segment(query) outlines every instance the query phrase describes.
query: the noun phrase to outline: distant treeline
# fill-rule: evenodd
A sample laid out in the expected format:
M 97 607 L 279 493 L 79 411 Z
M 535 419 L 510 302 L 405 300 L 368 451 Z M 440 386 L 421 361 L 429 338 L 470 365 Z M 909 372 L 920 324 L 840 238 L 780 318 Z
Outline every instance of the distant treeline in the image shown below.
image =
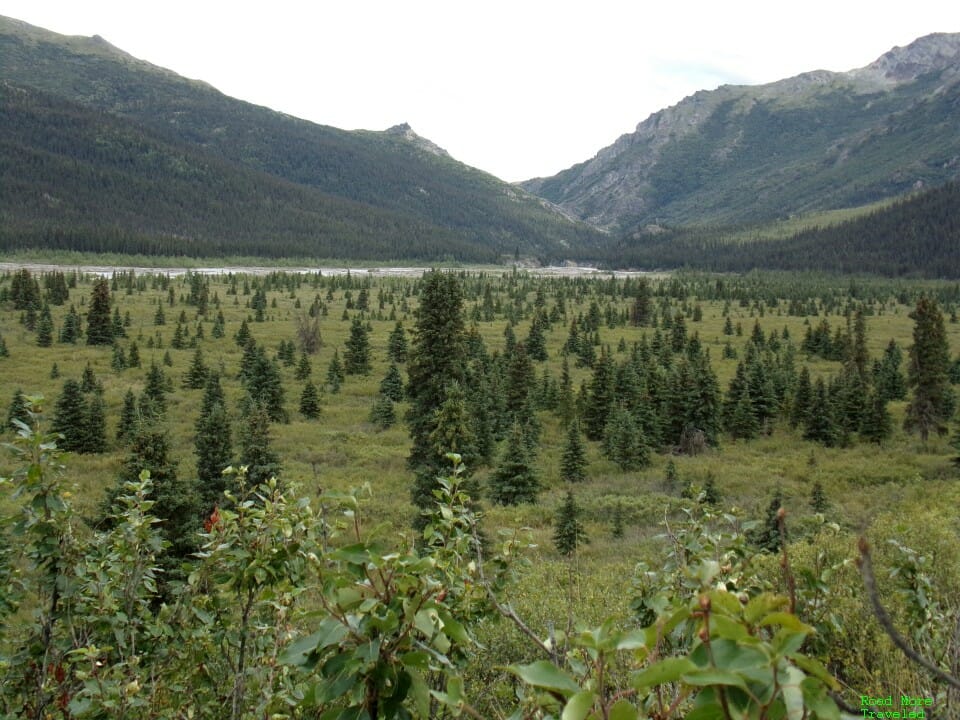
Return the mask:
M 849 274 L 877 274 L 891 277 L 912 276 L 935 278 L 960 278 L 960 184 L 953 182 L 915 195 L 861 217 L 832 226 L 805 230 L 789 238 L 735 243 L 722 238 L 722 232 L 687 229 L 635 236 L 610 245 L 599 259 L 605 265 L 612 267 L 672 268 L 686 267 L 712 271 L 741 272 L 757 269 L 772 269 L 794 271 L 819 271 Z

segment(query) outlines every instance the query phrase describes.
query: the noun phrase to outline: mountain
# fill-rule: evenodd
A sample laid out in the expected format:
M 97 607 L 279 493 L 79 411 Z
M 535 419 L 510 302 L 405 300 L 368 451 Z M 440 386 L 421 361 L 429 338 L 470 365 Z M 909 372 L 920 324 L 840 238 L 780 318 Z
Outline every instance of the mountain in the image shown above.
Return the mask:
M 814 224 L 788 235 L 778 236 L 753 229 L 747 232 L 704 228 L 690 228 L 639 232 L 618 239 L 599 252 L 598 259 L 605 265 L 619 267 L 672 268 L 688 267 L 719 272 L 744 272 L 756 269 L 774 269 L 798 272 L 811 271 L 851 274 L 867 273 L 895 277 L 960 278 L 960 183 L 949 182 L 941 186 L 912 193 L 896 201 L 883 204 L 848 220 L 822 225 Z
M 862 205 L 960 177 L 960 34 L 931 34 L 904 48 L 895 48 L 864 68 L 841 73 L 819 70 L 758 87 L 726 85 L 712 91 L 700 91 L 673 106 L 655 113 L 593 158 L 550 177 L 528 180 L 519 185 L 598 227 L 628 233 L 653 225 L 728 225 L 767 221 L 802 213 Z
M 569 256 L 573 249 L 595 246 L 601 235 L 525 191 L 457 161 L 404 124 L 383 132 L 338 130 L 228 97 L 203 82 L 188 79 L 133 57 L 100 38 L 67 37 L 0 16 L 0 75 L 6 99 L 20 97 L 15 124 L 3 130 L 3 196 L 11 185 L 36 208 L 49 194 L 63 213 L 25 217 L 10 201 L 2 204 L 5 222 L 39 237 L 82 230 L 85 235 L 106 230 L 164 246 L 174 237 L 181 248 L 196 240 L 233 250 L 237 228 L 249 228 L 244 253 L 267 247 L 275 231 L 310 255 L 326 254 L 331 246 L 365 258 L 398 259 L 423 236 L 430 258 L 448 257 L 473 261 L 520 254 L 555 261 Z M 83 154 L 84 172 L 109 176 L 111 192 L 126 192 L 125 184 L 164 189 L 168 209 L 185 203 L 192 209 L 180 218 L 166 216 L 158 205 L 139 214 L 130 197 L 112 202 L 105 193 L 81 192 L 75 155 Z M 42 123 L 56 118 L 61 131 L 72 131 L 70 143 L 47 137 L 44 145 L 32 146 L 30 121 L 43 136 Z M 110 147 L 109 157 L 91 151 L 101 121 L 107 134 L 120 133 L 126 140 Z M 16 169 L 13 158 L 40 160 L 53 175 L 32 172 L 28 181 Z M 187 184 L 175 157 L 190 168 L 203 168 L 208 177 Z M 210 209 L 239 214 L 221 228 Z M 148 173 L 138 142 L 157 156 Z M 327 238 L 347 232 L 340 244 L 317 239 L 322 225 Z M 80 126 L 63 126 L 64 114 L 75 117 Z M 32 120 L 28 120 L 23 103 L 36 105 Z M 353 237 L 365 238 L 361 250 L 350 245 Z M 72 225 L 78 214 L 86 215 L 85 226 Z M 260 216 L 247 219 L 248 209 Z

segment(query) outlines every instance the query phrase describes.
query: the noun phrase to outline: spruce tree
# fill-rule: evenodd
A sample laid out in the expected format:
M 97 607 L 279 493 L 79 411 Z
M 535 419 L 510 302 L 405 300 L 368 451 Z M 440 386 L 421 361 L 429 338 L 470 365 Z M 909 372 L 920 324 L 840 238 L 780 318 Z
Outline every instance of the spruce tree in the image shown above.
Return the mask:
M 327 377 L 327 384 L 329 392 L 333 394 L 338 393 L 345 378 L 344 370 L 336 348 L 328 366 Z
M 719 505 L 721 500 L 721 496 L 716 486 L 716 481 L 714 475 L 708 472 L 701 496 L 701 501 L 704 503 L 715 507 Z
M 615 396 L 614 385 L 615 379 L 613 361 L 604 351 L 595 365 L 590 385 L 590 390 L 586 406 L 584 410 L 585 434 L 588 439 L 597 441 L 602 439 L 614 402 Z
M 106 437 L 106 423 L 104 401 L 99 393 L 93 393 L 86 405 L 86 415 L 80 452 L 87 453 L 100 453 L 105 452 L 107 446 Z
M 489 481 L 489 496 L 492 502 L 502 505 L 513 505 L 535 501 L 540 488 L 540 483 L 530 458 L 523 429 L 519 423 L 515 423 L 508 439 L 504 455 Z
M 794 392 L 790 417 L 790 422 L 793 427 L 800 426 L 805 427 L 808 419 L 813 399 L 813 387 L 811 381 L 810 374 L 807 366 L 803 366 L 800 370 Z
M 887 401 L 906 399 L 907 393 L 906 383 L 901 371 L 902 359 L 902 352 L 896 342 L 892 338 L 887 345 L 874 378 L 874 383 Z
M 136 342 L 131 342 L 128 349 L 127 358 L 127 365 L 131 368 L 140 368 L 142 365 L 138 347 Z
M 308 356 L 306 352 L 301 352 L 298 364 L 294 374 L 294 378 L 299 381 L 305 381 L 312 375 L 312 367 Z
M 243 418 L 240 440 L 241 448 L 240 464 L 248 467 L 247 478 L 254 487 L 265 482 L 271 478 L 279 475 L 281 467 L 279 458 L 271 447 L 270 423 L 271 419 L 268 409 L 259 403 L 253 403 Z
M 445 458 L 446 453 L 459 453 L 464 465 L 464 476 L 469 477 L 476 468 L 479 458 L 471 417 L 468 408 L 465 394 L 460 383 L 452 382 L 447 387 L 444 401 L 435 413 L 434 428 L 429 437 L 435 455 L 439 458 Z M 469 494 L 472 488 L 468 486 L 465 488 Z
M 810 504 L 811 509 L 816 513 L 823 513 L 828 509 L 829 504 L 821 482 L 820 481 L 816 481 L 813 486 L 811 495 Z
M 316 386 L 312 381 L 307 381 L 301 394 L 299 406 L 299 411 L 306 419 L 317 419 L 320 415 L 320 400 L 318 391 Z
M 781 539 L 779 513 L 782 507 L 782 501 L 781 490 L 777 488 L 767 510 L 765 519 L 762 525 L 749 533 L 750 538 L 758 548 L 771 552 L 777 552 L 781 547 Z
M 344 363 L 344 372 L 348 375 L 368 375 L 371 369 L 370 360 L 370 350 L 367 329 L 360 319 L 355 316 L 351 324 L 350 335 L 345 344 Z
M 146 377 L 145 385 L 143 391 L 143 397 L 146 401 L 141 400 L 140 405 L 142 411 L 146 411 L 149 405 L 149 414 L 155 416 L 163 415 L 166 411 L 166 402 L 167 382 L 166 377 L 162 369 L 152 360 L 151 365 Z
M 0 337 L 0 358 L 4 358 L 9 357 L 9 351 L 5 340 L 1 334 Z
M 375 399 L 371 407 L 368 420 L 379 429 L 384 430 L 393 426 L 396 422 L 396 413 L 394 409 L 394 403 L 392 399 L 380 393 Z
M 397 363 L 402 363 L 406 362 L 408 353 L 408 345 L 406 337 L 406 332 L 403 327 L 401 322 L 398 321 L 388 337 L 387 350 L 387 356 L 390 361 Z
M 29 426 L 30 420 L 27 408 L 26 398 L 21 389 L 18 388 L 15 392 L 8 408 L 6 427 L 16 433 L 20 428 L 13 422 L 17 420 Z
M 835 417 L 835 412 L 832 401 L 828 394 L 825 382 L 822 378 L 818 378 L 815 384 L 810 409 L 804 429 L 803 439 L 815 441 L 830 447 L 840 444 L 841 438 L 841 432 Z
M 209 370 L 204 363 L 202 351 L 199 345 L 195 351 L 189 368 L 183 379 L 183 387 L 187 389 L 201 389 L 205 387 Z
M 379 388 L 381 394 L 395 402 L 399 402 L 403 400 L 404 396 L 404 389 L 403 380 L 399 370 L 396 364 L 392 363 L 386 375 L 381 382 Z
M 650 464 L 650 452 L 642 435 L 631 414 L 626 408 L 619 406 L 611 415 L 605 430 L 604 443 L 604 451 L 607 457 L 614 461 L 623 471 L 632 471 L 640 469 Z
M 111 368 L 118 373 L 122 372 L 127 366 L 127 359 L 123 348 L 120 344 L 115 342 L 112 349 L 111 364 Z
M 566 443 L 563 450 L 560 467 L 560 478 L 566 482 L 583 482 L 586 478 L 585 470 L 586 466 L 586 452 L 578 421 L 569 423 Z
M 618 539 L 623 537 L 624 533 L 624 517 L 622 501 L 618 499 L 613 511 L 611 533 L 613 538 Z
M 206 380 L 200 413 L 195 425 L 194 448 L 196 460 L 198 483 L 204 511 L 209 511 L 220 498 L 227 484 L 221 472 L 232 463 L 232 450 L 230 420 L 226 407 L 225 397 L 217 375 L 212 373 Z
M 436 478 L 445 471 L 447 461 L 437 455 L 431 437 L 436 427 L 436 413 L 446 398 L 448 384 L 464 381 L 466 363 L 465 330 L 462 312 L 463 297 L 461 284 L 455 275 L 432 270 L 420 280 L 420 305 L 416 312 L 414 339 L 408 358 L 408 374 L 407 393 L 410 403 L 407 418 L 412 444 L 407 463 L 416 476 L 411 494 L 414 505 L 421 509 L 432 507 L 435 501 L 433 490 L 437 488 Z
M 910 316 L 915 322 L 913 333 L 913 344 L 909 350 L 908 385 L 914 392 L 907 406 L 904 427 L 908 432 L 918 431 L 925 443 L 931 431 L 941 435 L 947 432 L 949 419 L 953 416 L 955 400 L 949 381 L 950 360 L 943 316 L 936 302 L 922 295 Z
M 58 442 L 58 448 L 68 451 L 82 452 L 84 445 L 85 424 L 87 420 L 87 411 L 86 402 L 80 385 L 75 379 L 69 379 L 64 382 L 62 391 L 55 404 L 54 415 L 51 426 L 52 432 L 64 435 Z
M 289 416 L 284 407 L 285 395 L 280 370 L 276 362 L 268 357 L 263 346 L 256 346 L 252 351 L 252 355 L 245 373 L 242 377 L 244 387 L 248 393 L 245 402 L 250 401 L 254 403 L 263 405 L 267 410 L 272 422 L 289 423 Z
M 132 439 L 138 420 L 138 410 L 135 396 L 132 389 L 128 389 L 125 395 L 116 432 L 116 441 L 122 443 Z
M 37 325 L 37 345 L 40 347 L 50 347 L 53 342 L 53 335 L 54 327 L 49 305 L 44 303 Z
M 878 444 L 889 438 L 892 434 L 893 428 L 892 418 L 887 408 L 886 399 L 878 387 L 869 394 L 859 430 L 862 438 Z
M 555 547 L 562 556 L 569 557 L 575 553 L 578 547 L 588 542 L 585 530 L 580 520 L 581 511 L 576 501 L 572 491 L 568 489 L 563 502 L 558 509 L 555 517 L 553 538 Z
M 94 392 L 98 387 L 98 382 L 95 374 L 89 362 L 87 362 L 81 376 L 81 382 L 80 384 L 82 392 L 87 393 Z
M 110 304 L 110 286 L 106 278 L 101 277 L 96 280 L 93 287 L 87 315 L 87 325 L 86 336 L 88 345 L 111 345 L 114 339 Z

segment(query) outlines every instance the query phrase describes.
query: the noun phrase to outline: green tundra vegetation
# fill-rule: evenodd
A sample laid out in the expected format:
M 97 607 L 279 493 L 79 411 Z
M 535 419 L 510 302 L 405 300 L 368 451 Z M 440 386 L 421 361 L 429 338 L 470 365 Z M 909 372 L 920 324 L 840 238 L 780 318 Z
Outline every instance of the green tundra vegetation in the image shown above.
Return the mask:
M 35 274 L 21 270 L 0 275 L 0 364 L 9 450 L 0 459 L 0 717 L 184 717 L 839 718 L 844 706 L 858 715 L 861 696 L 931 698 L 936 717 L 959 711 L 954 686 L 903 657 L 875 616 L 869 586 L 908 645 L 946 673 L 955 672 L 960 575 L 957 386 L 960 381 L 960 284 L 795 274 L 540 277 L 515 270 L 394 275 L 118 273 L 106 278 L 66 270 Z

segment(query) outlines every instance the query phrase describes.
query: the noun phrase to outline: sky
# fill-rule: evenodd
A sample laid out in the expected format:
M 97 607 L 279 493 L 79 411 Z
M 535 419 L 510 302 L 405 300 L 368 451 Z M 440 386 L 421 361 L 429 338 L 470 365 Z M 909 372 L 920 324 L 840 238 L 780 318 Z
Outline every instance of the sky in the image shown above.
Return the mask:
M 932 32 L 960 32 L 960 3 L 953 0 L 805 0 L 801 2 L 761 0 L 619 0 L 444 0 L 272 0 L 268 2 L 189 0 L 0 0 L 0 14 L 68 35 L 99 35 L 128 53 L 191 78 L 203 80 L 229 95 L 336 128 L 381 130 L 403 122 L 462 161 L 510 181 L 550 175 L 591 157 L 650 115 L 697 91 L 725 84 L 761 84 L 817 69 L 843 71 L 867 65 L 886 51 Z

